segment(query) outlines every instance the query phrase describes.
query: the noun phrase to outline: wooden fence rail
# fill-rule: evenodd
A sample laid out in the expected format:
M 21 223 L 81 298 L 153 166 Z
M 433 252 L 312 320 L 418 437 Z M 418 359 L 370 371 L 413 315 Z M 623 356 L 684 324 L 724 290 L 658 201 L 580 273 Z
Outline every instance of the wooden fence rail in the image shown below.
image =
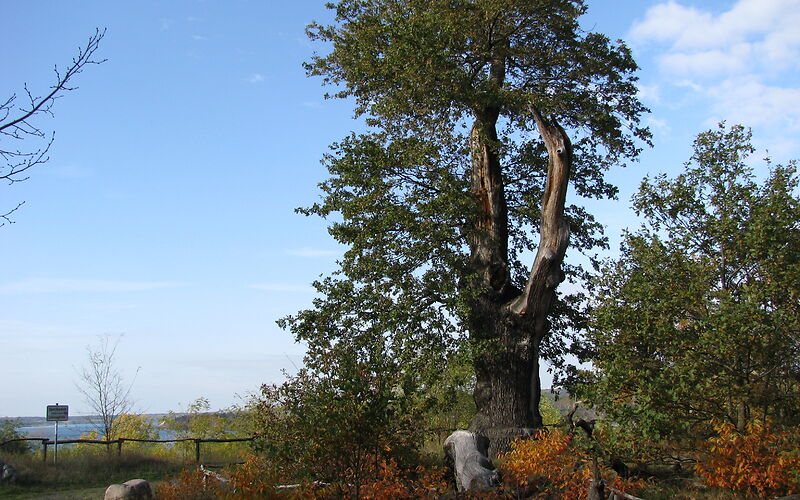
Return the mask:
M 77 439 L 52 441 L 48 438 L 18 438 L 5 441 L 0 444 L 0 448 L 9 443 L 25 441 L 37 441 L 41 442 L 42 448 L 42 457 L 45 462 L 47 458 L 47 448 L 52 445 L 75 444 L 79 443 L 90 444 L 99 444 L 106 445 L 107 449 L 113 444 L 117 444 L 117 451 L 118 455 L 122 455 L 122 447 L 124 442 L 168 443 L 187 442 L 195 442 L 195 462 L 199 464 L 201 456 L 201 443 L 219 443 L 242 442 L 254 441 L 255 437 L 247 437 L 245 438 L 231 438 L 227 439 L 215 438 L 202 438 L 152 439 L 124 438 L 109 441 L 103 440 Z

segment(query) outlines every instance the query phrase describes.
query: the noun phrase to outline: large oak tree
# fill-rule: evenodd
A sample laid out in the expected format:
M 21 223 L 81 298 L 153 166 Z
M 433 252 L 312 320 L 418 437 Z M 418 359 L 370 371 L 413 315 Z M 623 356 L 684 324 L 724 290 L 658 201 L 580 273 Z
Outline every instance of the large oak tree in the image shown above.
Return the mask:
M 649 141 L 649 132 L 638 123 L 646 110 L 636 97 L 636 66 L 627 47 L 600 34 L 583 31 L 577 21 L 587 8 L 581 0 L 343 0 L 330 6 L 337 13 L 332 25 L 309 25 L 308 35 L 332 50 L 307 63 L 308 74 L 321 77 L 333 88 L 332 97 L 354 99 L 356 116 L 363 117 L 368 131 L 343 138 L 323 160 L 331 175 L 322 185 L 323 200 L 302 212 L 330 217 L 332 237 L 349 247 L 336 274 L 316 284 L 320 296 L 312 307 L 285 321 L 299 340 L 308 342 L 311 367 L 316 356 L 346 345 L 349 352 L 374 349 L 375 344 L 412 376 L 421 377 L 442 367 L 453 351 L 469 352 L 475 369 L 474 395 L 477 411 L 470 428 L 487 435 L 500 446 L 523 429 L 541 426 L 539 360 L 543 355 L 556 359 L 565 347 L 562 334 L 581 320 L 575 295 L 558 296 L 555 289 L 567 274 L 579 280 L 582 270 L 562 264 L 568 244 L 582 253 L 606 244 L 599 224 L 582 207 L 565 203 L 568 189 L 583 197 L 614 197 L 617 190 L 603 178 L 607 168 L 634 159 L 640 150 L 636 140 Z M 521 262 L 527 252 L 536 252 L 532 265 Z

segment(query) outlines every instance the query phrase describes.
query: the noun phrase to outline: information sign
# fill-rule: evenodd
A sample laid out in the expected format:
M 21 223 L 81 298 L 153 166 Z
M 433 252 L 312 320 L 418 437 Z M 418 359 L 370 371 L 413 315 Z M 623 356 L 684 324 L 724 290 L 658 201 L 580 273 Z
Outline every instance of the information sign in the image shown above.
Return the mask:
M 46 420 L 48 421 L 68 421 L 68 405 L 47 405 Z

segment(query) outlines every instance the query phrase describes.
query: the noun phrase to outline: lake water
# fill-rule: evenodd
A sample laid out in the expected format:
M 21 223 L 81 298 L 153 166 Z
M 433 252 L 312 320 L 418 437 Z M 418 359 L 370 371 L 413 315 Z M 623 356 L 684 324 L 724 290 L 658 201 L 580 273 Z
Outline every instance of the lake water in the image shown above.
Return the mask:
M 59 422 L 58 435 L 59 441 L 66 440 L 78 439 L 84 434 L 97 428 L 94 424 L 84 423 Z M 20 427 L 16 428 L 18 432 L 25 437 L 38 438 L 47 438 L 51 440 L 55 440 L 55 423 L 49 425 Z M 159 439 L 169 439 L 174 438 L 175 434 L 173 430 L 159 429 Z

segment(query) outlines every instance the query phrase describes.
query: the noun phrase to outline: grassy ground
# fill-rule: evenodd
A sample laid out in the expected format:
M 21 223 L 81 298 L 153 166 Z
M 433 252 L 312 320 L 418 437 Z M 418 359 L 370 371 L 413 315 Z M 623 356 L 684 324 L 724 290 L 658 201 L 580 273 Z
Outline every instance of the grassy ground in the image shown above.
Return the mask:
M 142 478 L 154 483 L 170 475 L 175 475 L 184 467 L 185 463 L 152 457 L 131 455 L 121 457 L 104 455 L 72 456 L 59 456 L 59 464 L 43 463 L 39 456 L 30 454 L 0 457 L 4 461 L 11 464 L 18 470 L 19 478 L 17 484 L 0 486 L 0 499 L 5 500 L 35 499 L 40 500 L 101 500 L 107 487 L 111 484 L 124 482 L 131 479 Z
M 20 475 L 16 485 L 0 485 L 0 500 L 102 500 L 105 490 L 110 484 L 121 483 L 133 479 L 144 479 L 153 484 L 169 476 L 177 476 L 184 467 L 194 467 L 194 443 L 188 443 L 192 446 L 176 446 L 169 449 L 165 447 L 129 444 L 120 457 L 113 448 L 110 454 L 102 447 L 71 448 L 58 452 L 58 464 L 52 464 L 52 455 L 48 455 L 48 463 L 43 463 L 40 453 L 0 454 L 0 460 L 13 465 Z M 201 459 L 204 464 L 210 466 L 242 462 L 248 450 L 248 443 L 225 443 L 221 444 L 205 444 L 202 450 Z
M 154 485 L 168 477 L 176 477 L 185 466 L 194 469 L 195 465 L 179 458 L 129 454 L 118 458 L 115 454 L 59 454 L 59 464 L 43 463 L 40 455 L 33 454 L 17 455 L 0 455 L 0 459 L 15 466 L 20 474 L 18 484 L 0 486 L 0 500 L 101 500 L 108 485 L 138 478 L 144 479 Z M 695 478 L 673 476 L 653 478 L 647 487 L 636 495 L 648 500 L 742 500 L 756 498 L 736 494 L 732 492 L 703 487 Z M 441 455 L 431 453 L 426 459 L 427 465 L 436 466 L 441 465 Z M 204 460 L 208 465 L 212 461 Z
M 10 491 L 6 494 L 3 489 L 0 489 L 0 498 L 11 500 L 102 500 L 107 487 L 95 487 L 91 488 L 70 489 L 51 491 L 36 491 L 36 489 L 30 489 L 14 491 Z

